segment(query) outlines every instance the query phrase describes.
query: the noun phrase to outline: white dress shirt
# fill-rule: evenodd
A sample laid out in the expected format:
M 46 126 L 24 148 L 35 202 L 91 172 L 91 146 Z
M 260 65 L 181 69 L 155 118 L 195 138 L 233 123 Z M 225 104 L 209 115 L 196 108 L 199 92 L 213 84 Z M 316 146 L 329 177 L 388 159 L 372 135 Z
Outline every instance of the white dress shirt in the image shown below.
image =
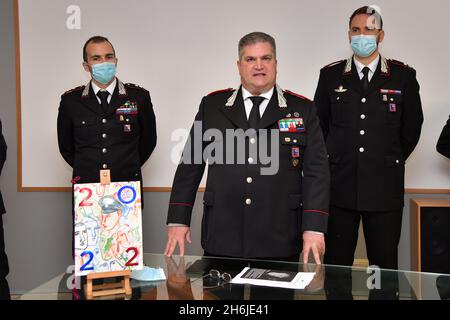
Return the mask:
M 247 120 L 248 120 L 253 104 L 250 98 L 250 97 L 254 96 L 251 93 L 242 86 L 242 92 L 244 103 L 246 114 Z M 263 114 L 266 109 L 271 98 L 274 92 L 274 88 L 273 86 L 270 90 L 258 96 L 264 97 L 265 99 L 266 100 L 262 101 L 259 107 L 260 112 L 260 116 L 262 119 Z
M 101 100 L 97 95 L 97 93 L 101 90 L 105 90 L 109 92 L 110 94 L 107 99 L 108 105 L 110 102 L 115 89 L 117 82 L 117 78 L 115 78 L 113 82 L 105 89 L 102 89 L 99 87 L 92 81 L 91 82 L 92 87 L 95 95 L 99 103 L 100 104 L 101 104 Z
M 378 64 L 380 60 L 380 56 L 379 53 L 376 59 L 375 59 L 368 65 L 367 66 L 369 69 L 368 79 L 369 81 L 370 82 L 377 68 Z M 361 80 L 363 78 L 364 74 L 362 71 L 363 68 L 366 67 L 365 65 L 360 62 L 355 58 L 353 58 L 359 77 Z

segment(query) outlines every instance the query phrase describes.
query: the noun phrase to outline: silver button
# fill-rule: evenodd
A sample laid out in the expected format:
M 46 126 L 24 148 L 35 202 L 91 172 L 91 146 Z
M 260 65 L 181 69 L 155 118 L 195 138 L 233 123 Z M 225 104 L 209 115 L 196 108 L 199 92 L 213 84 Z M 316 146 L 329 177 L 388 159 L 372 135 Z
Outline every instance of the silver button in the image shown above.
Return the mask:
M 129 118 L 126 118 L 126 122 L 129 122 L 130 121 Z
M 107 121 L 107 119 L 102 119 L 102 123 L 106 123 Z
M 395 162 L 398 164 L 401 162 L 397 159 Z
M 256 140 L 255 138 L 251 138 L 250 141 L 251 144 L 253 144 L 257 141 Z
M 103 153 L 106 153 L 107 151 L 106 147 L 105 149 L 104 147 L 102 150 Z
M 362 98 L 361 101 L 363 103 L 365 103 L 367 101 L 366 98 Z
M 247 198 L 245 201 L 246 204 L 249 205 L 253 202 L 252 201 L 250 198 Z
M 360 130 L 360 135 L 364 135 L 365 133 L 365 131 L 364 130 Z
M 360 117 L 361 119 L 365 119 L 366 118 L 365 114 L 361 114 Z
M 340 100 L 340 97 L 338 95 L 337 100 Z
M 103 133 L 102 136 L 102 138 L 107 138 L 107 134 L 105 133 Z
M 360 147 L 359 150 L 360 153 L 363 153 L 365 149 L 362 147 Z
M 87 123 L 84 121 L 82 121 L 83 126 L 85 124 Z
M 103 169 L 107 169 L 107 165 L 105 164 L 102 165 Z
M 394 100 L 394 98 L 390 98 L 390 101 L 393 102 Z
M 251 164 L 254 162 L 254 159 L 250 157 L 249 159 L 248 157 L 248 163 Z
M 249 184 L 253 182 L 252 177 L 247 177 L 246 180 L 248 184 L 249 182 Z

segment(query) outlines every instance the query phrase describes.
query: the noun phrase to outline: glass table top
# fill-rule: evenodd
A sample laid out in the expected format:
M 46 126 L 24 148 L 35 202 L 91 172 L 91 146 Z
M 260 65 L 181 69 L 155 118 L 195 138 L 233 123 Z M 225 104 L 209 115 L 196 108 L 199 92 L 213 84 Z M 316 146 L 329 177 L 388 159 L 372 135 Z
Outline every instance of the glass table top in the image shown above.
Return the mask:
M 178 256 L 168 257 L 161 254 L 144 254 L 144 265 L 154 268 L 162 268 L 168 280 L 154 281 L 145 281 L 131 280 L 132 295 L 126 299 L 155 300 L 336 300 L 348 299 L 359 300 L 379 299 L 390 300 L 417 300 L 421 299 L 430 300 L 450 299 L 450 275 L 391 270 L 371 268 L 308 264 L 249 259 L 242 259 L 195 256 Z M 289 289 L 241 284 L 232 284 L 227 277 L 221 276 L 225 273 L 235 276 L 245 267 L 268 269 L 280 271 L 315 272 L 314 278 L 305 289 Z M 18 299 L 27 300 L 43 299 L 56 300 L 70 300 L 74 299 L 72 267 L 70 265 L 65 272 L 35 288 L 18 296 Z M 78 298 L 84 298 L 83 290 L 79 290 L 74 294 Z M 219 277 L 210 277 L 210 270 L 217 270 Z

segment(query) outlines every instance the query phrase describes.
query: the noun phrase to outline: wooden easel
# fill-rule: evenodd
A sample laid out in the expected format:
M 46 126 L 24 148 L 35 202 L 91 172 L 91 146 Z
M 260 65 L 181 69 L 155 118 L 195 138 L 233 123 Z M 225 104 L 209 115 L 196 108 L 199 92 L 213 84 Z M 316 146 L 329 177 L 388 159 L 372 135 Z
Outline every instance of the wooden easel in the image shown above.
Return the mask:
M 114 297 L 123 297 L 123 296 L 127 299 L 131 296 L 132 290 L 130 284 L 130 270 L 125 270 L 123 271 L 117 271 L 98 273 L 92 273 L 87 275 L 87 282 L 85 286 L 85 295 L 88 300 L 91 300 L 97 297 L 111 296 Z M 114 277 L 123 277 L 123 279 L 118 282 L 109 283 L 96 285 L 93 285 L 93 280 L 96 279 L 112 278 Z
M 130 284 L 130 270 L 125 270 L 121 271 L 116 271 L 97 273 L 91 273 L 87 275 L 87 282 L 84 287 L 85 295 L 88 300 L 91 300 L 97 297 L 106 297 L 104 296 L 120 297 L 124 296 L 126 300 L 131 296 L 132 292 Z M 102 185 L 109 185 L 111 181 L 110 170 L 100 170 L 100 181 Z M 95 285 L 93 284 L 93 280 L 98 279 L 114 278 L 116 277 L 124 277 L 119 282 L 115 282 L 103 284 Z

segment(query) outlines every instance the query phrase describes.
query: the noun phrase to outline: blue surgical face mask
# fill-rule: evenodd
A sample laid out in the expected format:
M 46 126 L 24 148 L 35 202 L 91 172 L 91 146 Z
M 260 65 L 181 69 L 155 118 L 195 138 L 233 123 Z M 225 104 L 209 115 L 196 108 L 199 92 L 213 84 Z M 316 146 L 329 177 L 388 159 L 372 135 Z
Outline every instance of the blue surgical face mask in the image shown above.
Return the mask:
M 105 63 L 96 64 L 92 65 L 92 75 L 95 80 L 103 84 L 106 84 L 110 82 L 114 77 L 116 73 L 116 67 L 115 63 L 107 62 L 103 62 Z
M 353 51 L 357 56 L 365 58 L 366 57 L 370 56 L 377 48 L 377 36 L 373 35 L 359 35 L 355 36 L 351 36 L 351 47 Z
M 133 279 L 141 281 L 154 281 L 165 280 L 166 278 L 163 269 L 159 268 L 151 268 L 147 266 L 143 266 L 143 270 L 133 270 L 131 273 L 130 277 Z

